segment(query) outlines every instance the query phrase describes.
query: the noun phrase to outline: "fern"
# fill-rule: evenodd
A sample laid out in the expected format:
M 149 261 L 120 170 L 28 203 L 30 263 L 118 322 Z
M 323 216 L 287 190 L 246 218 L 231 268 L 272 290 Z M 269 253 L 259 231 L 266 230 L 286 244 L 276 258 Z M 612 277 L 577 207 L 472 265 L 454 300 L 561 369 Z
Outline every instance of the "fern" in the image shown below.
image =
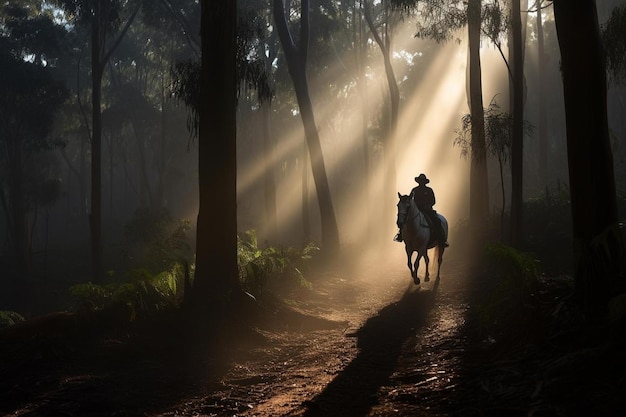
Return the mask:
M 181 296 L 179 289 L 182 289 L 183 273 L 181 264 L 175 264 L 172 268 L 155 275 L 151 274 L 146 268 L 137 268 L 130 271 L 118 282 L 112 282 L 105 285 L 99 285 L 91 283 L 78 284 L 70 288 L 70 293 L 74 299 L 77 310 L 101 310 L 114 305 L 120 305 L 128 307 L 132 317 L 142 314 L 148 314 L 174 307 L 179 303 Z
M 18 313 L 13 311 L 6 311 L 0 310 L 0 329 L 15 325 L 16 324 L 25 321 L 24 317 Z
M 260 295 L 269 283 L 270 279 L 284 278 L 304 287 L 310 287 L 310 283 L 304 277 L 299 266 L 313 257 L 315 251 L 319 250 L 315 244 L 310 244 L 300 251 L 290 247 L 284 248 L 268 247 L 263 249 L 259 247 L 255 230 L 247 230 L 242 238 L 238 237 L 238 251 L 237 249 L 239 274 L 244 289 L 252 294 Z

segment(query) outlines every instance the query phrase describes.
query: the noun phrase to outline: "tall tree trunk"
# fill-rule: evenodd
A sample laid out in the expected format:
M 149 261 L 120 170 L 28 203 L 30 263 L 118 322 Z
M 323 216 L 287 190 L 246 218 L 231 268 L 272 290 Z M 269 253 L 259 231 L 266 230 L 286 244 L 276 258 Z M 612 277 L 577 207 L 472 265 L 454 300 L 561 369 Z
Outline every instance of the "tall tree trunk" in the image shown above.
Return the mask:
M 512 101 L 513 129 L 511 153 L 511 170 L 512 182 L 511 205 L 511 244 L 514 246 L 519 246 L 522 232 L 523 210 L 523 117 L 524 96 L 523 50 L 520 0 L 512 0 L 511 4 L 512 42 L 512 66 L 513 78 Z
M 104 50 L 109 14 L 104 0 L 94 0 L 93 5 L 93 14 L 91 18 L 91 42 L 92 98 L 92 122 L 91 183 L 91 206 L 90 219 L 92 262 L 92 277 L 95 282 L 100 282 L 102 278 L 102 183 L 101 178 L 102 166 L 102 122 L 101 107 L 102 79 L 105 67 L 111 55 L 119 45 L 137 14 L 142 2 L 137 2 L 134 10 L 108 51 Z
M 471 119 L 471 147 L 470 180 L 470 224 L 477 229 L 483 225 L 489 213 L 489 205 L 486 148 L 485 143 L 485 136 L 484 113 L 482 91 L 480 49 L 481 17 L 481 0 L 468 0 L 468 50 L 469 82 L 469 104 Z
M 391 194 L 395 195 L 397 191 L 396 152 L 396 139 L 398 121 L 400 94 L 391 60 L 391 45 L 390 36 L 388 32 L 388 20 L 385 24 L 385 29 L 384 38 L 379 34 L 371 16 L 368 0 L 364 0 L 364 16 L 371 32 L 382 53 L 383 57 L 386 78 L 389 91 L 389 123 L 385 133 L 384 144 L 385 182 L 384 189 L 390 193 L 390 199 L 383 198 L 384 202 L 396 200 L 391 198 Z M 393 205 L 389 204 L 385 204 L 383 214 L 384 218 L 391 218 Z
M 322 241 L 322 250 L 328 254 L 334 254 L 339 248 L 339 235 L 320 140 L 314 116 L 313 108 L 309 92 L 306 72 L 309 32 L 309 0 L 301 0 L 300 37 L 298 47 L 293 40 L 288 25 L 282 0 L 273 0 L 273 12 L 274 20 L 285 55 L 287 61 L 289 72 L 293 82 L 304 128 L 306 140 L 311 161 L 311 166 L 316 189 L 321 219 Z
M 102 0 L 95 0 L 94 5 L 94 13 L 92 25 L 91 54 L 92 84 L 92 127 L 91 160 L 91 209 L 89 217 L 90 221 L 92 257 L 92 279 L 97 283 L 102 281 L 102 218 L 101 214 L 102 206 L 101 183 L 101 143 L 102 127 L 101 104 L 101 88 L 104 65 L 102 63 L 102 49 L 104 34 L 104 27 L 102 15 Z
M 544 38 L 542 16 L 542 1 L 537 1 L 537 16 L 536 20 L 537 30 L 537 60 L 538 64 L 537 73 L 537 79 L 538 87 L 537 91 L 538 97 L 538 122 L 537 135 L 539 146 L 539 169 L 541 181 L 548 182 L 548 148 L 547 125 L 546 103 L 545 90 L 545 53 Z
M 581 0 L 575 3 L 565 0 L 555 0 L 553 4 L 558 38 L 561 54 L 561 66 L 564 92 L 569 172 L 574 244 L 576 289 L 587 310 L 592 314 L 600 312 L 611 295 L 619 290 L 623 291 L 623 278 L 617 278 L 622 271 L 624 256 L 623 242 L 619 233 L 613 159 L 608 128 L 607 107 L 607 96 L 605 58 L 601 43 L 595 0 Z
M 369 223 L 366 227 L 373 231 L 375 227 L 382 225 L 376 221 L 375 217 L 372 212 L 372 203 L 371 198 L 372 194 L 371 185 L 370 154 L 370 149 L 368 129 L 369 117 L 368 97 L 365 59 L 367 55 L 367 38 L 364 32 L 363 18 L 362 14 L 363 6 L 362 0 L 360 0 L 360 6 L 357 10 L 356 1 L 353 8 L 355 57 L 356 67 L 356 79 L 361 108 L 361 139 L 363 166 L 363 179 L 365 194 L 364 193 L 365 209 L 367 210 Z M 377 233 L 368 234 L 370 239 L 376 239 Z
M 207 324 L 219 322 L 227 308 L 231 307 L 239 288 L 237 259 L 236 126 L 236 48 L 235 37 L 236 15 L 236 1 L 201 0 L 201 41 L 202 54 L 201 63 L 198 155 L 199 159 L 199 206 L 196 242 L 196 267 L 192 291 L 187 299 L 190 303 L 190 311 L 194 313 L 190 319 L 197 321 L 195 329 L 201 332 L 198 336 L 205 338 L 213 329 Z

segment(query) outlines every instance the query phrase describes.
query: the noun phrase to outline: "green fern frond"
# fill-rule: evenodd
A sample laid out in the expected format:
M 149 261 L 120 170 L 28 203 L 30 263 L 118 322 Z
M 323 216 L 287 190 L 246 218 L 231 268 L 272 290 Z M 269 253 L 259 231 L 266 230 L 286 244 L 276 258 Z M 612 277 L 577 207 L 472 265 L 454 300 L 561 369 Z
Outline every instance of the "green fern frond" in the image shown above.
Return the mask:
M 15 325 L 16 324 L 25 321 L 25 318 L 17 312 L 5 310 L 0 310 L 0 329 Z

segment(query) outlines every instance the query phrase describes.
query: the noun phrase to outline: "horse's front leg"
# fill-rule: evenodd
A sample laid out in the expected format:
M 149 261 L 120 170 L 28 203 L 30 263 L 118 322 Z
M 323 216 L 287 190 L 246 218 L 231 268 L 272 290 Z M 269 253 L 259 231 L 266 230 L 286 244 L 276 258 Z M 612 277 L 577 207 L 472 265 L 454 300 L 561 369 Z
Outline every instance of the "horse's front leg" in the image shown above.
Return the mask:
M 425 261 L 425 273 L 424 280 L 425 282 L 429 282 L 430 278 L 429 277 L 429 259 L 428 252 L 427 248 L 424 252 L 423 256 Z
M 419 267 L 420 259 L 422 256 L 421 252 L 418 251 L 417 254 L 413 267 L 413 272 L 414 272 L 412 276 L 415 284 L 418 285 L 420 284 L 420 280 L 418 276 L 418 271 Z
M 411 273 L 412 278 L 415 279 L 415 278 L 417 271 L 414 272 L 412 260 L 412 255 L 413 251 L 408 248 L 408 246 L 405 246 L 407 257 L 407 265 Z

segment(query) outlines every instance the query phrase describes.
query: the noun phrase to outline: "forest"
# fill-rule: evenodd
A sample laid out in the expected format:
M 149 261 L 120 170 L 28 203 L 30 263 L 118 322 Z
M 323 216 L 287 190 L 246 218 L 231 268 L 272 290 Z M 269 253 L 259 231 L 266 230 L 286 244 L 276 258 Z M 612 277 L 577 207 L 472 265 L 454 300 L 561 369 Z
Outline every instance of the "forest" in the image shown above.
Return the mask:
M 625 416 L 623 388 L 626 365 L 626 251 L 623 229 L 626 206 L 626 8 L 624 0 L 369 0 L 7 0 L 0 3 L 0 286 L 0 414 L 16 416 L 74 415 L 79 416 Z M 430 232 L 429 253 L 407 256 L 413 240 L 403 221 L 402 203 L 422 174 L 435 194 L 433 209 L 446 219 L 445 237 L 435 237 L 431 219 L 416 223 Z M 400 228 L 405 242 L 393 241 Z

